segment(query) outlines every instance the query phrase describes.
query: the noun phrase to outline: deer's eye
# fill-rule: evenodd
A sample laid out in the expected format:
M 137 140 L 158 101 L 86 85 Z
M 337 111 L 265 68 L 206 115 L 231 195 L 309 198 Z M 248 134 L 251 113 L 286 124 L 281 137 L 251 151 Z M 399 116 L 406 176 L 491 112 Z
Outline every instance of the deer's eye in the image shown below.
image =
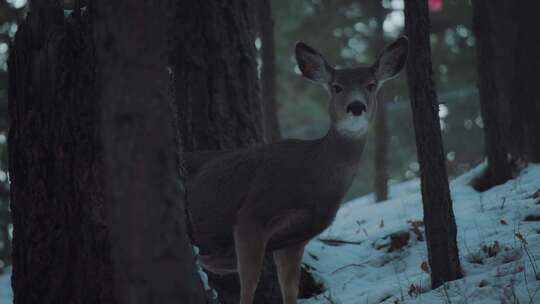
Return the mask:
M 371 82 L 366 85 L 366 89 L 371 93 L 375 91 L 377 87 L 377 84 L 375 82 Z
M 336 84 L 332 84 L 332 91 L 336 94 L 340 93 L 343 89 L 340 85 Z

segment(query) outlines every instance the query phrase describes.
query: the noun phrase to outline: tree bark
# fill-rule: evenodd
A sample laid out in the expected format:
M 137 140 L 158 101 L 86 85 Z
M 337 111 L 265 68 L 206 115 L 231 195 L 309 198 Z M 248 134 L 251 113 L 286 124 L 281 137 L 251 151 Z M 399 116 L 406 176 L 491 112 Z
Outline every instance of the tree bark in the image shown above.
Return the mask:
M 176 132 L 168 87 L 169 82 L 166 31 L 167 0 L 116 0 L 95 0 L 94 32 L 97 59 L 97 81 L 96 86 L 97 102 L 101 107 L 100 122 L 104 164 L 104 190 L 106 202 L 107 222 L 110 228 L 114 273 L 115 295 L 120 303 L 206 303 L 206 297 L 194 263 L 193 251 L 187 236 L 184 207 L 178 173 Z
M 474 185 L 475 189 L 482 191 L 503 183 L 510 179 L 512 175 L 512 168 L 508 157 L 509 151 L 507 146 L 508 142 L 505 138 L 506 131 L 503 129 L 508 125 L 505 120 L 509 121 L 507 112 L 503 112 L 506 107 L 504 103 L 509 101 L 502 100 L 503 96 L 500 92 L 497 81 L 496 76 L 504 71 L 499 70 L 501 66 L 496 63 L 496 29 L 494 28 L 499 21 L 494 18 L 493 12 L 494 8 L 490 8 L 491 4 L 497 6 L 497 4 L 487 0 L 476 0 L 472 2 L 473 8 L 473 28 L 476 38 L 476 44 L 478 67 L 478 84 L 480 96 L 480 103 L 481 113 L 484 124 L 485 152 L 488 166 L 482 176 L 475 180 Z
M 256 2 L 257 17 L 258 31 L 261 42 L 260 54 L 262 63 L 260 79 L 261 83 L 261 91 L 262 109 L 264 136 L 266 142 L 277 142 L 281 137 L 281 135 L 277 113 L 276 88 L 275 58 L 274 35 L 273 29 L 274 23 L 272 16 L 271 0 L 261 0 Z
M 374 125 L 375 137 L 374 168 L 374 183 L 375 201 L 378 202 L 388 200 L 388 142 L 389 138 L 387 117 L 386 98 L 385 94 L 381 91 L 378 97 L 378 106 Z M 385 42 L 383 24 L 386 16 L 386 12 L 380 0 L 377 6 L 376 17 L 378 25 L 376 39 L 376 43 L 381 50 L 385 47 Z
M 24 22 L 20 25 L 8 59 L 9 75 L 9 90 L 8 94 L 11 125 L 8 138 L 11 205 L 13 224 L 13 265 L 12 284 L 15 303 L 115 303 L 113 292 L 112 263 L 110 257 L 110 244 L 105 220 L 102 171 L 103 166 L 98 123 L 98 106 L 91 97 L 93 92 L 91 84 L 94 77 L 94 61 L 90 22 L 86 17 L 65 19 L 57 0 L 30 1 L 30 10 Z
M 416 140 L 417 151 L 421 174 L 421 187 L 429 262 L 431 270 L 431 276 L 432 288 L 436 288 L 445 282 L 457 279 L 462 276 L 456 240 L 457 231 L 448 184 L 442 140 L 438 114 L 438 106 L 437 97 L 432 77 L 431 53 L 429 36 L 430 26 L 427 0 L 410 0 L 405 2 L 405 18 L 406 32 L 410 40 L 409 45 L 409 56 L 407 64 L 407 74 Z
M 251 1 L 244 0 L 222 1 L 184 1 L 175 3 L 169 35 L 170 43 L 170 59 L 175 78 L 174 83 L 178 113 L 178 124 L 182 145 L 186 151 L 194 151 L 224 149 L 250 146 L 262 142 L 262 130 L 259 92 L 255 58 L 254 35 L 254 13 Z
M 519 13 L 516 22 L 518 24 L 516 49 L 516 53 L 514 59 L 516 71 L 512 80 L 513 87 L 511 103 L 514 115 L 514 125 L 521 123 L 520 131 L 523 131 L 525 141 L 522 146 L 526 161 L 540 162 L 540 93 L 538 90 L 538 72 L 540 69 L 540 38 L 537 28 L 537 21 L 538 17 L 536 13 L 540 10 L 540 2 L 533 0 L 525 0 L 515 4 Z

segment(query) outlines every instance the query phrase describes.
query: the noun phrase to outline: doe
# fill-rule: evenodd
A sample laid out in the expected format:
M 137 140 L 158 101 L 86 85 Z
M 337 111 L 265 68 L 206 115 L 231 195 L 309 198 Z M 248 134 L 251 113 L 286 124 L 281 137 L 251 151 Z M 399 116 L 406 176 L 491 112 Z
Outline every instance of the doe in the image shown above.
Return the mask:
M 378 90 L 385 81 L 396 76 L 405 64 L 408 51 L 408 38 L 401 37 L 384 49 L 373 65 L 367 67 L 347 68 L 333 68 L 318 51 L 301 42 L 297 43 L 295 50 L 297 63 L 304 77 L 323 86 L 329 94 L 329 114 L 331 122 L 328 132 L 324 137 L 314 140 L 301 140 L 289 139 L 278 142 L 232 151 L 216 151 L 185 153 L 184 158 L 188 176 L 186 187 L 190 209 L 194 240 L 200 251 L 199 260 L 206 270 L 220 274 L 239 272 L 241 289 L 240 304 L 252 304 L 265 252 L 272 251 L 276 266 L 283 300 L 286 304 L 297 303 L 298 287 L 301 261 L 306 243 L 329 226 L 333 220 L 340 204 L 356 173 L 366 141 L 368 125 L 376 110 Z

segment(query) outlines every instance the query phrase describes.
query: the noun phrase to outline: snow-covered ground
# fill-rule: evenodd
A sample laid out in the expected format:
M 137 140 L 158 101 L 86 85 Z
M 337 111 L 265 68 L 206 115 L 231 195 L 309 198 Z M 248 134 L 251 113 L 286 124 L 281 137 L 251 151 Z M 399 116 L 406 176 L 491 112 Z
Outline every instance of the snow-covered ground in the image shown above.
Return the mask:
M 304 261 L 314 267 L 313 271 L 327 288 L 325 293 L 314 298 L 301 300 L 302 304 L 336 303 L 347 304 L 382 303 L 448 303 L 459 304 L 516 303 L 525 304 L 540 303 L 540 280 L 535 279 L 535 272 L 540 274 L 540 221 L 523 221 L 529 215 L 540 215 L 540 165 L 531 165 L 515 179 L 481 194 L 474 191 L 469 185 L 470 180 L 480 172 L 481 166 L 451 182 L 451 189 L 458 230 L 458 239 L 461 263 L 465 274 L 464 278 L 431 291 L 427 263 L 426 241 L 419 240 L 423 235 L 421 199 L 417 180 L 391 186 L 391 199 L 381 203 L 374 203 L 370 195 L 353 200 L 341 208 L 333 225 L 307 245 Z M 0 303 L 11 303 L 11 292 L 8 272 L 0 276 Z M 391 242 L 388 236 L 400 231 L 403 244 L 409 235 L 408 243 L 402 248 L 389 252 Z M 340 241 L 346 241 L 354 244 L 341 244 Z
M 469 186 L 469 181 L 481 171 L 481 166 L 452 181 L 451 190 L 458 229 L 458 242 L 461 264 L 465 274 L 464 278 L 450 283 L 435 290 L 431 290 L 427 262 L 427 251 L 423 233 L 421 200 L 418 180 L 391 186 L 391 200 L 375 204 L 371 196 L 362 197 L 348 203 L 340 209 L 333 225 L 307 245 L 304 261 L 315 268 L 314 272 L 328 289 L 324 294 L 301 302 L 302 304 L 331 303 L 353 304 L 376 303 L 540 303 L 540 277 L 535 280 L 535 272 L 540 275 L 540 221 L 523 221 L 529 215 L 540 215 L 540 165 L 530 165 L 517 178 L 483 193 L 478 193 Z M 394 239 L 409 240 L 404 248 L 390 251 L 390 234 L 401 235 Z M 334 240 L 347 241 L 355 244 L 343 244 Z
M 0 274 L 0 302 L 1 304 L 5 304 L 12 303 L 12 294 L 10 277 L 11 273 L 11 267 L 8 267 L 4 273 Z

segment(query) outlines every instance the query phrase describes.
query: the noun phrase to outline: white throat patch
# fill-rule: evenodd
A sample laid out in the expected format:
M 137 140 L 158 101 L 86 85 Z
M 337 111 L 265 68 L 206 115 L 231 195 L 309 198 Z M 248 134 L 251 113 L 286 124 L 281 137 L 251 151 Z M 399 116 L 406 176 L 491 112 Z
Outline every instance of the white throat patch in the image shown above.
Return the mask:
M 355 136 L 362 136 L 366 134 L 368 130 L 369 122 L 367 118 L 366 114 L 359 116 L 355 116 L 347 113 L 347 117 L 338 123 L 336 127 L 338 131 L 345 134 Z

